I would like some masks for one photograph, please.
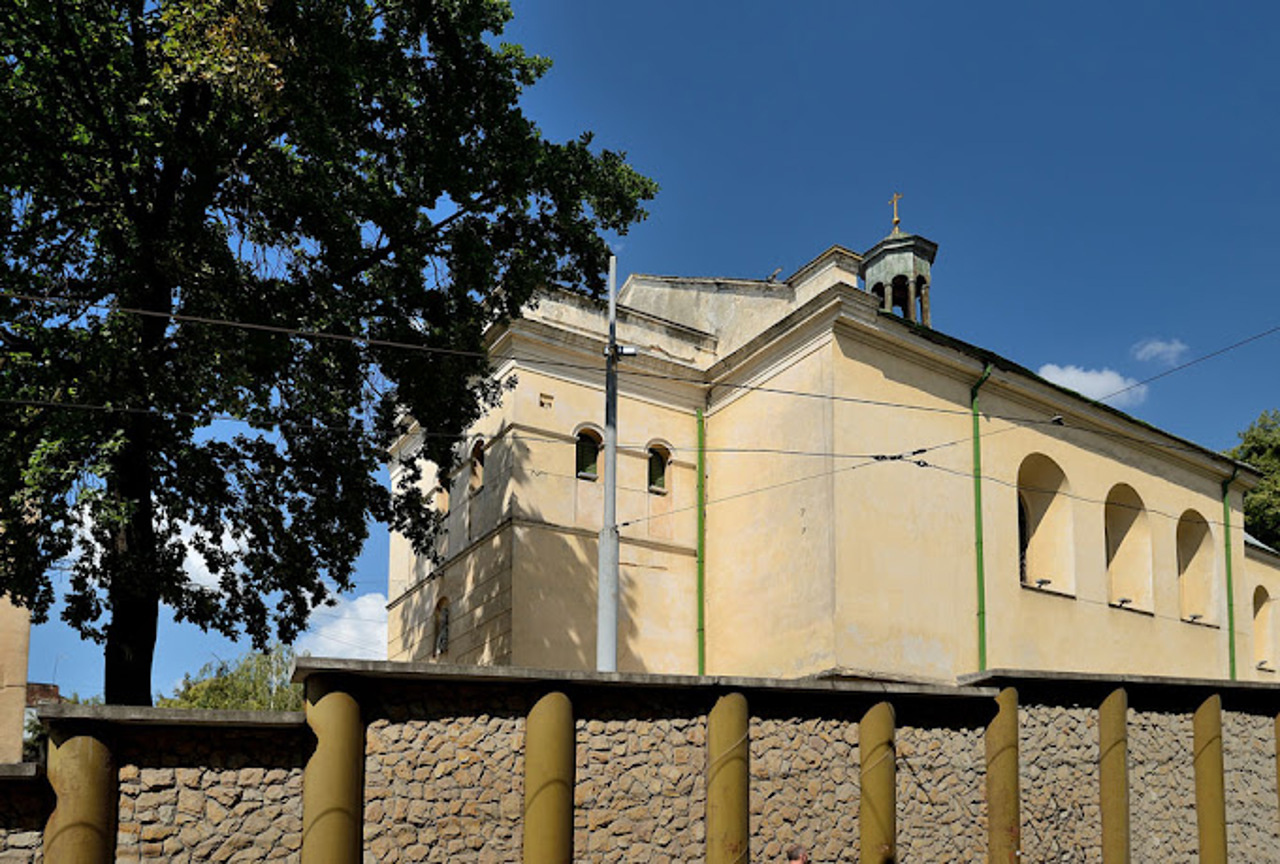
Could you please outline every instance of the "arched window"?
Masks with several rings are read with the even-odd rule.
[[[1253,637],[1255,666],[1260,670],[1274,671],[1274,645],[1273,616],[1269,594],[1265,587],[1259,586],[1255,589],[1253,600]]]
[[[576,436],[576,476],[581,479],[595,481],[598,475],[598,459],[601,446],[600,436],[592,429],[583,429]]]
[[[1116,484],[1108,494],[1104,508],[1104,527],[1109,594],[1109,602],[1115,606],[1151,611],[1152,607],[1152,556],[1148,520],[1143,501],[1133,488],[1125,484]]]
[[[1214,576],[1214,565],[1211,534],[1207,521],[1195,510],[1188,510],[1183,513],[1178,522],[1176,535],[1180,606],[1181,617],[1185,620],[1195,622],[1212,620]]]
[[[668,468],[670,461],[670,452],[664,447],[660,445],[653,445],[648,448],[648,490],[653,493],[665,493],[668,488]]]
[[[477,492],[483,487],[484,477],[485,447],[484,441],[481,439],[476,441],[472,448],[469,463],[469,478],[468,487],[471,492]]]
[[[450,601],[446,598],[441,598],[436,605],[433,620],[433,645],[432,656],[437,657],[445,655],[448,651],[449,647],[450,613]]]
[[[1032,454],[1024,459],[1018,473],[1019,575],[1022,583],[1029,586],[1066,593],[1074,592],[1074,555],[1072,518],[1067,479],[1057,464],[1043,454]]]

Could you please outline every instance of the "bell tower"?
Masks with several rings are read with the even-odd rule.
[[[931,328],[930,299],[930,272],[937,250],[937,244],[921,236],[903,233],[899,228],[898,203],[902,196],[896,192],[890,202],[893,206],[893,227],[891,233],[864,254],[860,273],[868,292],[877,297],[884,312],[895,312],[910,321]]]

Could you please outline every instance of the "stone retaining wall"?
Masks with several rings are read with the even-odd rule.
[[[1277,840],[1277,786],[1275,725],[1271,717],[1224,711],[1222,719],[1228,848],[1245,852],[1249,861],[1259,864],[1266,862],[1280,862],[1280,844]]]
[[[526,681],[499,686],[485,682],[383,686],[365,690],[364,861],[375,862],[515,861],[521,859],[525,717],[548,684]],[[313,741],[301,725],[157,727],[138,723],[104,727],[120,776],[117,862],[298,861],[302,830],[302,770]],[[577,688],[568,682],[576,734],[575,854],[578,861],[600,862],[701,860],[705,851],[707,713],[720,691],[709,688]],[[811,847],[815,862],[856,860],[860,787],[858,721],[875,697],[759,690],[749,692],[751,860],[779,861],[786,846],[796,841]],[[896,739],[898,854],[903,861],[981,861],[987,857],[984,730],[992,702],[913,699],[898,711]],[[1021,705],[1019,723],[1022,843],[1024,861],[1096,861],[1101,860],[1097,710],[1089,705],[1049,703],[1047,697]],[[1192,861],[1197,855],[1192,716],[1198,697],[1172,707],[1141,703],[1128,714],[1132,856],[1141,861]],[[1270,715],[1232,710],[1222,714],[1228,827],[1232,860],[1280,863],[1274,725]],[[44,781],[28,777],[24,786],[0,772],[0,864],[36,862],[50,801],[34,793]]]
[[[42,780],[34,779],[15,781],[0,781],[0,864],[29,864],[43,860],[41,848],[44,824],[52,807],[52,798]]]
[[[116,862],[162,861],[183,864],[193,862],[298,861],[301,845],[302,814],[301,796],[304,755],[297,733],[204,729],[197,732],[165,730],[168,734],[132,734],[117,740],[114,747],[119,773],[119,826]]]
[[[1198,840],[1196,817],[1193,754],[1193,716],[1190,711],[1183,713],[1131,709],[1129,713],[1128,738],[1131,823],[1131,852],[1136,861],[1193,861],[1197,858]]]
[[[1042,862],[1101,861],[1101,827],[1098,722],[1096,709],[1073,706],[1028,705],[1020,710],[1019,744],[1022,848],[1026,860]]]

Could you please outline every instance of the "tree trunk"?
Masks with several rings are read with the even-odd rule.
[[[108,601],[111,618],[106,630],[104,696],[106,704],[151,706],[151,673],[157,634],[161,575],[157,555],[152,494],[149,417],[135,416],[128,427],[126,442],[116,460],[110,486],[115,496],[129,508],[129,518],[116,531],[114,547],[107,558],[106,572],[110,574]]]
[[[151,706],[152,702],[151,675],[156,638],[159,607],[158,593],[154,591],[130,591],[117,588],[114,584],[109,594],[111,617],[106,633],[104,699],[107,704]]]

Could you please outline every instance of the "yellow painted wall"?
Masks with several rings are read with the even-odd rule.
[[[835,449],[831,401],[758,391],[743,391],[708,413],[707,550],[707,671],[712,674],[801,676],[836,666],[833,628],[836,594],[831,580],[838,527],[832,517],[834,459],[827,455]],[[825,394],[833,391],[830,341],[824,338],[813,344],[799,346],[770,374],[763,375],[752,386]]]
[[[693,330],[684,373],[621,376],[618,519],[622,526],[619,669],[682,673],[696,671],[696,407],[707,406],[706,644],[708,673],[791,677],[827,672],[950,680],[979,669],[970,393],[984,366],[968,352],[877,313],[868,295],[835,283],[782,323],[709,368],[702,364],[715,341]],[[1221,488],[1230,464],[1009,367],[996,370],[981,390],[987,667],[1224,678],[1230,673]],[[542,322],[508,330],[494,353],[521,358],[506,369],[519,383],[473,431],[489,442],[483,492],[467,491],[464,464],[452,485],[444,577],[423,582],[426,568],[392,540],[392,657],[423,657],[421,615],[440,595],[481,597],[487,611],[469,616],[507,622],[493,630],[496,648],[467,648],[466,661],[587,669],[595,660],[596,536],[600,526],[601,482],[575,475],[575,434],[603,424],[603,390],[590,308],[569,305]],[[1238,678],[1272,680],[1255,660],[1280,650],[1280,623],[1254,626],[1256,588],[1280,598],[1280,563],[1244,545],[1240,499],[1251,478],[1242,475],[1230,491]],[[651,356],[676,357],[683,337],[674,327],[647,319],[629,324],[628,336]],[[646,448],[657,441],[673,453],[666,495],[647,489]],[[1198,523],[1207,536],[1188,577],[1178,552]],[[1019,483],[1029,513],[1025,578],[1019,537]],[[697,302],[729,302],[723,293],[703,291]],[[1255,631],[1273,647],[1254,649]]]
[[[25,707],[29,641],[29,616],[26,610],[14,606],[5,598],[0,598],[0,763],[21,761],[24,708]]]

